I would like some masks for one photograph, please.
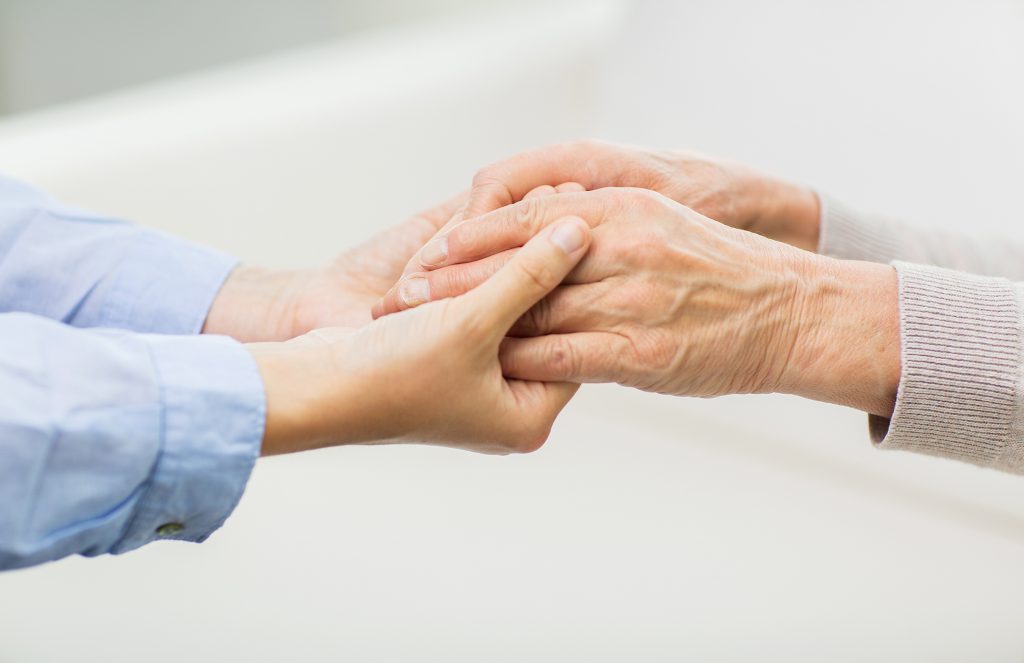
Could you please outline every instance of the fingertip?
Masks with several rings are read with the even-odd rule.
[[[590,238],[590,227],[582,218],[575,216],[569,216],[561,219],[554,224],[549,236],[551,242],[560,248],[566,255],[574,256],[587,248]]]
[[[431,240],[425,245],[421,249],[418,255],[418,260],[421,266],[426,269],[436,268],[442,266],[447,262],[449,255],[449,243],[447,235],[441,235]]]
[[[424,274],[417,274],[415,273],[403,279],[395,286],[396,294],[396,304],[398,304],[400,309],[414,308],[431,300],[431,290],[429,281]]]
[[[555,187],[555,191],[558,193],[568,193],[583,192],[587,190],[583,185],[577,182],[566,182]]]
[[[375,318],[390,315],[401,311],[403,309],[398,302],[396,288],[397,290],[397,283],[379,301],[374,307],[373,311],[379,311],[379,315],[376,315]]]
[[[527,200],[537,198],[553,195],[557,193],[556,187],[549,185],[542,185],[533,189],[523,196],[523,200]]]
[[[403,276],[397,283],[393,285],[377,303],[371,308],[371,313],[375,319],[400,312],[412,306],[405,302],[411,298],[407,291],[403,297],[403,288],[408,288],[404,284],[409,280],[409,276]],[[413,271],[410,275],[414,275],[421,272]],[[429,291],[426,296],[429,298]]]

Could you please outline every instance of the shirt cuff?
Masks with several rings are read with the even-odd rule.
[[[1021,406],[1022,299],[1018,287],[1004,279],[977,276],[945,269],[895,262],[899,283],[901,351],[901,377],[892,420],[871,416],[868,424],[874,442],[882,449],[899,449],[952,458],[1012,472],[1024,473],[1024,441]]]
[[[201,330],[214,298],[238,261],[232,256],[155,231],[144,230],[117,271],[100,315],[94,326],[128,329],[143,333],[178,334],[198,334]]]
[[[125,532],[110,552],[121,553],[132,550],[156,539],[173,539],[201,542],[222,525],[238,503],[261,447],[265,421],[265,398],[261,378],[255,362],[242,345],[228,338],[216,336],[202,337],[145,336],[161,384],[163,408],[163,437],[161,451]]]
[[[859,260],[882,263],[888,263],[900,255],[901,242],[896,227],[876,219],[869,219],[862,214],[856,212],[834,199],[818,193],[820,204],[819,242],[817,253],[840,259]]]

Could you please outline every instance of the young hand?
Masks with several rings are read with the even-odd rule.
[[[353,329],[333,328],[317,330],[283,343],[257,343],[249,345],[264,378],[268,407],[263,453],[273,454],[338,444],[397,442],[440,444],[487,453],[530,452],[546,440],[554,419],[578,388],[574,384],[505,378],[498,357],[500,343],[516,320],[562,281],[583,256],[589,244],[589,227],[577,217],[557,220],[527,243],[512,261],[481,286],[460,297],[436,302]]]
[[[225,282],[212,305],[203,329],[204,333],[229,335],[243,342],[287,340],[317,328],[337,326],[358,327],[371,322],[370,308],[400,277],[403,267],[419,248],[443,226],[466,200],[467,194],[463,193],[400,224],[379,233],[362,244],[343,253],[327,267],[303,270],[275,270],[243,265],[235,269]]]

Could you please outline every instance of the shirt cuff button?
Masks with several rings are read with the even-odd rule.
[[[156,535],[160,537],[168,537],[176,535],[182,532],[185,528],[183,524],[176,522],[169,522],[157,527],[155,531]]]

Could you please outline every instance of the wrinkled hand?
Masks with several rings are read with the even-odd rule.
[[[609,189],[532,198],[455,226],[423,250],[447,255],[438,265],[407,278],[380,304],[377,313],[387,313],[409,307],[399,294],[412,281],[422,280],[426,285],[411,287],[436,299],[466,291],[483,282],[515,253],[515,248],[556,218],[572,214],[586,219],[593,228],[591,251],[560,287],[516,322],[502,348],[502,365],[507,376],[532,380],[609,381],[656,392],[696,396],[767,392],[793,393],[885,414],[891,410],[899,374],[895,279],[891,267],[831,260],[718,223],[661,195],[642,189]]]
[[[318,328],[335,326],[358,327],[371,321],[370,309],[382,297],[401,275],[403,267],[420,247],[442,227],[465,202],[467,194],[463,193],[398,225],[381,232],[360,245],[346,251],[327,267],[304,270],[274,270],[242,265],[235,269],[222,287],[210,310],[203,332],[228,335],[244,342],[285,340]]]
[[[644,188],[661,194],[715,220],[811,251],[817,248],[819,232],[819,204],[816,195],[808,189],[767,176],[741,164],[686,151],[654,150],[591,140],[583,140],[550,146],[522,153],[482,168],[474,175],[470,196],[438,234],[443,234],[459,223],[521,200],[532,191],[563,192],[581,189],[592,190],[608,187]],[[438,256],[418,254],[404,267],[403,277],[432,264]]]
[[[260,368],[267,396],[267,421],[262,453],[282,453],[335,444],[397,442],[441,444],[488,453],[530,452],[545,442],[554,419],[575,392],[577,385],[504,378],[499,361],[499,345],[513,323],[562,280],[588,249],[589,229],[582,220],[569,218],[547,228],[526,244],[510,263],[473,292],[375,321],[358,329],[324,328],[283,343],[257,343],[248,345]]]

